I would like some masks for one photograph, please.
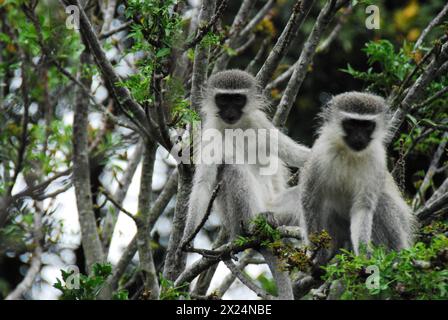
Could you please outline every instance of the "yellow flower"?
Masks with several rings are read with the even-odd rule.
[[[418,50],[413,53],[412,54],[412,58],[416,63],[420,63],[420,62],[422,58],[422,52],[419,50]]]
[[[408,32],[407,36],[407,40],[413,42],[417,40],[420,34],[420,30],[417,28],[413,28]]]
[[[417,15],[419,11],[420,7],[418,1],[416,0],[411,0],[406,6],[406,7],[401,10],[396,11],[394,15],[394,21],[397,28],[397,29],[402,30],[406,30],[409,26],[409,25],[412,21]]]
[[[271,19],[267,17],[265,17],[256,27],[256,31],[262,32],[267,34],[273,37],[274,35],[275,37],[276,30],[274,25]]]
[[[411,19],[417,15],[419,10],[419,5],[417,0],[411,0],[407,6],[403,9],[403,16],[408,19]]]
[[[11,53],[12,53],[16,52],[16,48],[13,44],[9,43],[8,43],[6,47],[6,50]]]

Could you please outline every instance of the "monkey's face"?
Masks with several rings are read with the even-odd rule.
[[[218,109],[218,115],[225,123],[230,124],[234,124],[238,122],[241,118],[243,114],[243,111],[247,103],[247,95],[240,93],[217,93],[215,96],[215,103]]]
[[[347,145],[353,150],[357,152],[361,151],[368,147],[372,139],[373,133],[376,127],[376,122],[372,120],[365,120],[349,118],[342,119],[342,126],[344,133],[344,140]]]

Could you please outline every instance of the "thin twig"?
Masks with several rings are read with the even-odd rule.
[[[242,273],[240,269],[230,260],[232,259],[227,259],[222,261],[225,263],[225,264],[234,275],[247,287],[254,292],[260,297],[267,300],[272,300],[275,298],[274,297],[256,285]]]
[[[117,200],[115,200],[113,196],[103,187],[101,187],[100,190],[101,193],[116,207],[134,221],[135,221],[135,219],[134,214],[133,214],[124,208],[122,206]]]
[[[100,40],[103,40],[115,34],[125,30],[134,22],[132,21],[128,21],[115,28],[110,30],[110,31],[100,34],[99,37]]]
[[[437,199],[433,201],[429,204],[420,209],[416,214],[418,218],[420,221],[425,220],[426,220],[434,213],[444,208],[448,210],[448,193],[445,193]]]
[[[425,28],[422,32],[415,44],[413,50],[416,51],[421,45],[426,37],[433,28],[437,25],[441,23],[443,19],[448,13],[448,3],[447,3],[438,14]]]
[[[240,33],[239,37],[243,38],[250,34],[253,30],[258,24],[267,14],[271,8],[272,8],[276,1],[277,0],[268,0],[266,3],[260,10],[252,19],[243,29]]]
[[[294,70],[286,88],[274,117],[273,121],[276,126],[281,127],[285,125],[287,118],[300,88],[304,80],[314,56],[319,41],[324,31],[328,26],[335,13],[336,0],[329,0],[320,12],[320,13],[306,42],[305,43],[302,51],[297,63],[294,66]]]
[[[261,87],[264,88],[274,73],[281,60],[285,55],[291,41],[306,18],[315,0],[298,0],[295,4],[288,22],[265,62],[256,76],[258,82]]]
[[[193,232],[186,238],[185,242],[181,244],[181,249],[185,249],[187,245],[188,246],[189,246],[191,242],[200,230],[204,225],[210,215],[213,204],[218,194],[219,190],[221,186],[221,182],[218,182],[213,191],[210,197],[206,212],[201,221]]]
[[[185,49],[193,48],[194,47],[199,44],[208,32],[212,30],[212,29],[220,18],[221,18],[228,4],[228,0],[221,0],[221,1],[216,11],[210,19],[210,22],[207,23],[199,27],[199,29],[194,39],[186,44]]]

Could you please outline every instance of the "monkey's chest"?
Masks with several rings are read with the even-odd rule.
[[[370,172],[369,168],[365,166],[360,166],[356,164],[349,165],[335,161],[334,163],[328,166],[326,170],[323,171],[320,177],[320,182],[323,199],[326,204],[331,204],[332,210],[342,215],[345,215],[349,213],[354,200],[365,188],[365,184],[372,180],[369,176]]]

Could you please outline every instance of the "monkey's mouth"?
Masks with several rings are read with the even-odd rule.
[[[357,152],[363,151],[363,150],[367,148],[369,144],[371,139],[368,137],[348,138],[350,137],[346,136],[345,135],[344,140],[349,147],[353,150]]]
[[[238,122],[241,118],[242,114],[243,113],[236,110],[232,111],[222,111],[218,113],[219,116],[225,123],[230,124],[234,124]]]

